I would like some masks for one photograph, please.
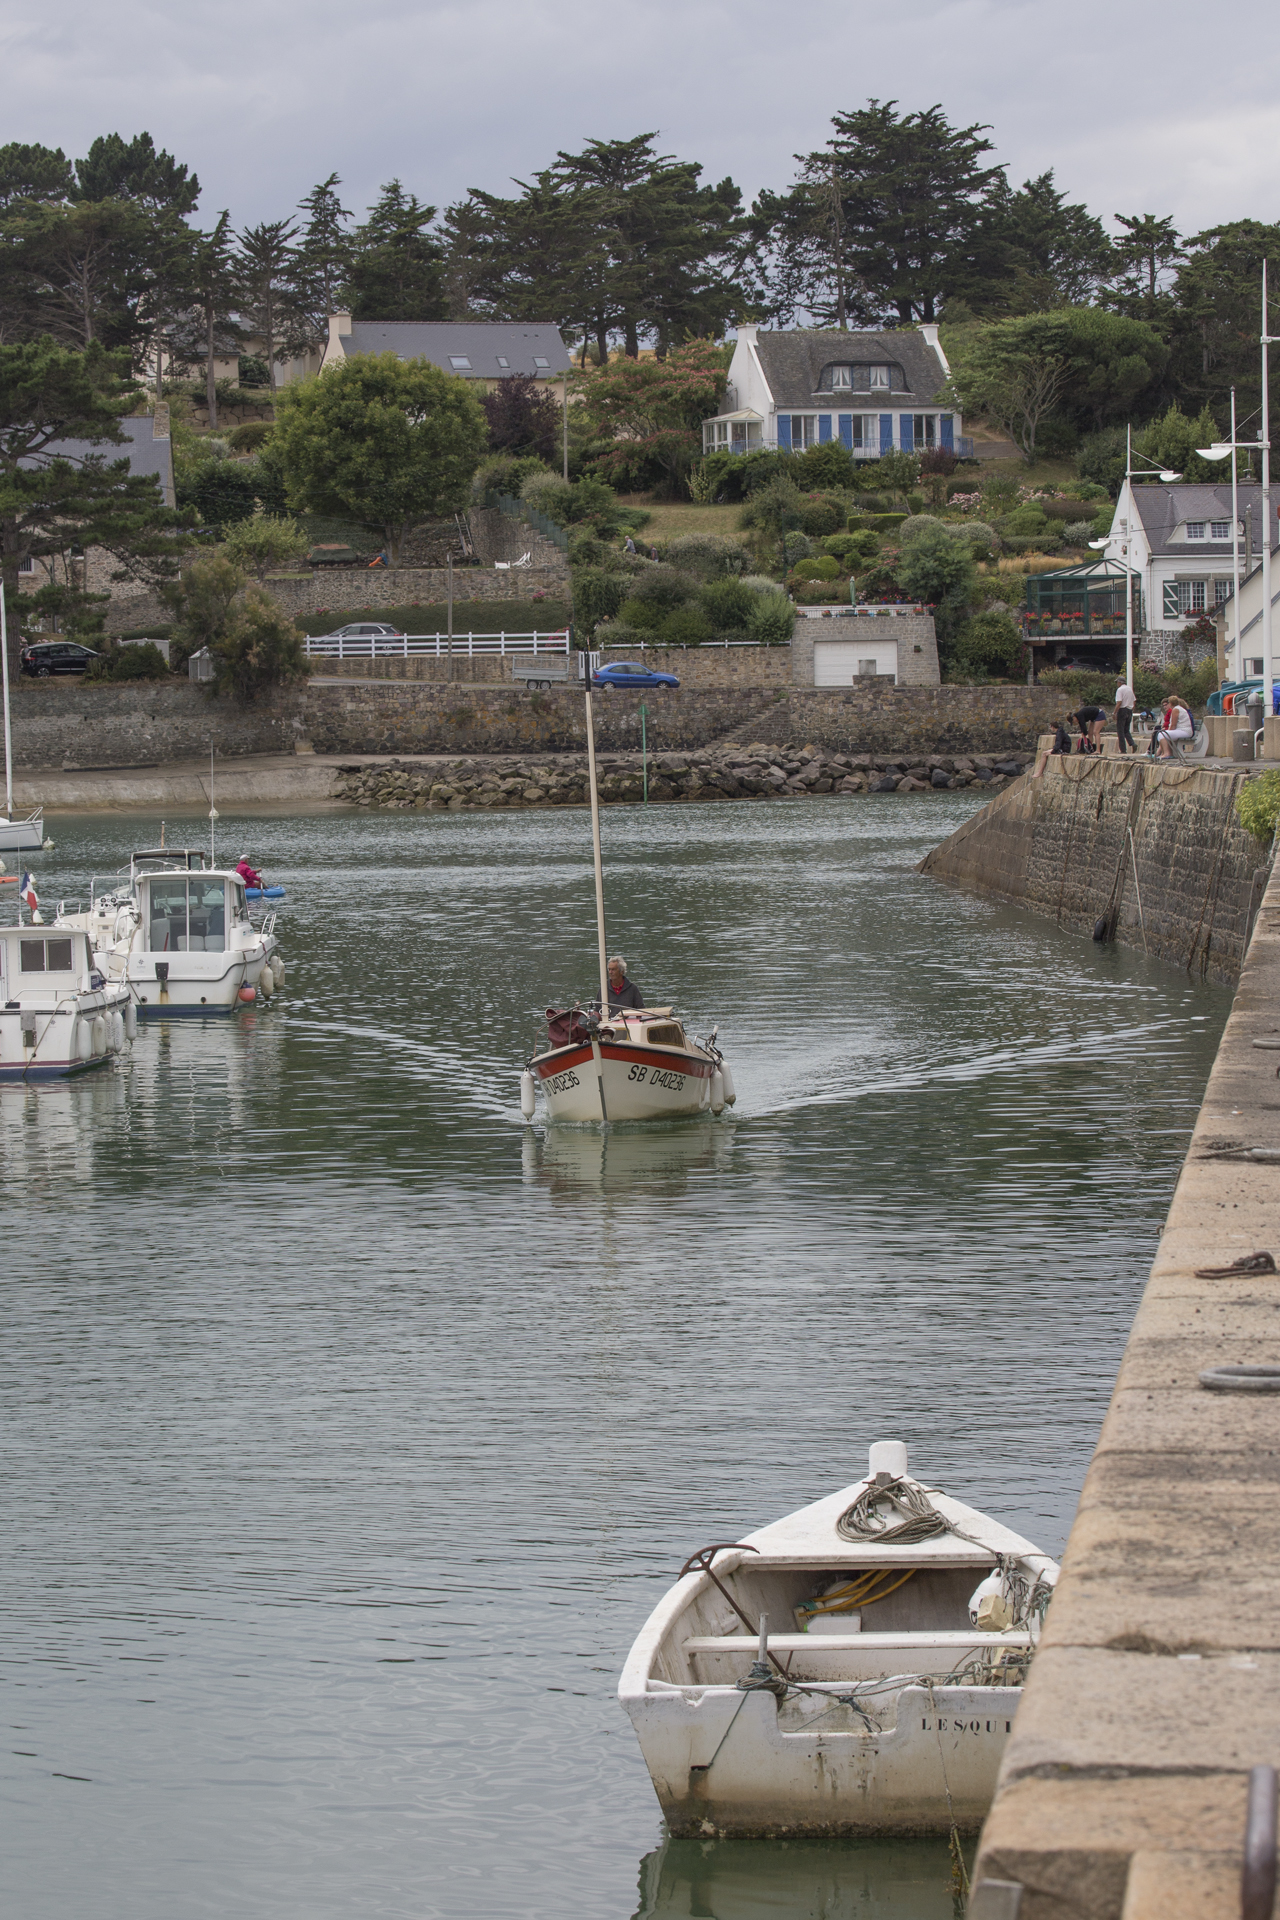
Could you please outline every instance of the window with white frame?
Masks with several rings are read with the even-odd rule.
[[[35,569],[34,565],[34,561],[31,555],[19,560],[17,571],[20,575],[25,574],[33,574]]]
[[[1232,594],[1233,584],[1231,578],[1215,578],[1213,585],[1213,603],[1216,608],[1225,603]]]
[[[1179,614],[1197,613],[1204,612],[1206,605],[1206,583],[1203,578],[1193,580],[1181,580],[1176,583],[1178,608]]]
[[[932,415],[914,415],[914,445],[917,450],[935,447],[937,441],[937,417]]]
[[[1191,540],[1203,540],[1206,536],[1206,523],[1202,521],[1191,521],[1186,524],[1186,539]]]
[[[816,443],[818,437],[817,414],[794,414],[782,417],[790,421],[790,444],[793,450],[800,451]]]
[[[469,357],[452,355],[449,358],[451,368],[455,370],[470,370],[471,364]]]
[[[891,385],[891,370],[888,365],[882,366],[869,366],[868,371],[868,386],[873,390],[888,390]]]
[[[1215,520],[1210,523],[1210,537],[1215,541],[1228,541],[1231,537],[1231,524],[1229,520]]]
[[[545,369],[549,367],[549,362],[547,358],[534,355],[533,360],[534,368]]]
[[[853,386],[853,368],[848,365],[834,365],[825,369],[820,384],[820,390],[849,391]]]

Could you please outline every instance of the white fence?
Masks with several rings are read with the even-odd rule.
[[[304,648],[308,657],[337,659],[432,658],[520,655],[567,655],[570,651],[568,630],[544,633],[519,633],[434,635],[412,636],[342,636],[308,637]]]

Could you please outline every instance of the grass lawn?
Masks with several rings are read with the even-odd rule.
[[[693,533],[712,533],[733,537],[739,533],[738,520],[741,509],[739,504],[718,506],[679,502],[652,503],[645,495],[623,496],[623,505],[642,507],[651,516],[645,527],[635,536],[638,544],[651,541],[655,542]]]
[[[454,601],[454,635],[479,634],[550,632],[564,628],[572,615],[567,601],[548,598],[542,601]],[[297,615],[296,624],[309,636],[325,635],[351,624],[370,622],[389,623],[408,635],[427,636],[447,632],[447,603],[336,609],[327,613]]]

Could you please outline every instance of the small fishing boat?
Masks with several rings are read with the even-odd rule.
[[[689,1035],[671,1007],[610,1010],[600,815],[590,684],[585,688],[589,794],[593,845],[600,992],[598,1002],[569,1009],[547,1008],[548,1042],[528,1059],[521,1077],[521,1108],[526,1121],[535,1117],[537,1091],[541,1089],[548,1119],[569,1123],[614,1124],[685,1118],[707,1112],[717,1115],[736,1101],[732,1072],[715,1044],[717,1028],[703,1041]]]
[[[871,1447],[867,1477],[734,1543],[711,1545],[692,1557],[644,1626],[628,1657],[619,1686],[668,1824],[674,1833],[794,1833],[945,1832],[978,1827],[990,1803],[1002,1754],[1059,1570],[1051,1558],[999,1523],[909,1476],[905,1446],[885,1441]]]
[[[137,1028],[128,988],[105,980],[96,966],[88,938],[83,931],[60,932],[46,925],[0,927],[0,1079],[24,1081],[67,1077],[102,1065],[125,1047]]]
[[[256,926],[249,913],[244,882],[237,872],[208,864],[202,850],[159,847],[133,853],[126,878],[122,873],[100,893],[92,882],[88,909],[61,901],[53,925],[84,930],[92,942],[97,964],[109,980],[126,982],[141,1018],[226,1015],[240,1005],[271,997],[285,979],[272,911]]]

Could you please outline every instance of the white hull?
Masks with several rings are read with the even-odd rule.
[[[610,1124],[688,1117],[710,1110],[713,1063],[709,1057],[675,1049],[639,1048],[604,1042],[596,1047],[564,1048],[530,1062],[545,1099],[548,1118],[573,1123],[606,1122]]]
[[[98,962],[114,980],[127,984],[142,1020],[187,1014],[198,1016],[229,1014],[238,1006],[240,989],[246,985],[258,990],[265,960],[276,951],[277,944],[273,938],[256,948],[230,952],[193,953],[158,956],[97,951]],[[156,961],[168,968],[167,980],[158,977]]]
[[[866,1479],[717,1553],[710,1570],[753,1626],[767,1616],[770,1662],[757,1665],[757,1640],[705,1569],[686,1573],[659,1603],[634,1645],[619,1686],[620,1701],[632,1721],[666,1820],[674,1833],[794,1833],[947,1832],[952,1824],[976,1829],[987,1810],[1056,1567],[1030,1544],[984,1516],[931,1490],[927,1498],[953,1529],[910,1544],[851,1541],[838,1534],[835,1523],[871,1485]],[[1012,1619],[971,1613],[972,1590],[998,1567],[997,1554],[1012,1572]],[[833,1586],[878,1581],[880,1592],[853,1612],[808,1612]]]
[[[15,851],[37,851],[43,846],[44,828],[42,813],[38,810],[25,820],[0,819],[0,853]]]
[[[71,1077],[102,1065],[127,1046],[132,1020],[127,989],[102,982],[92,968],[92,954],[83,933],[63,938],[44,925],[6,927],[0,935],[0,1080],[25,1082]]]

